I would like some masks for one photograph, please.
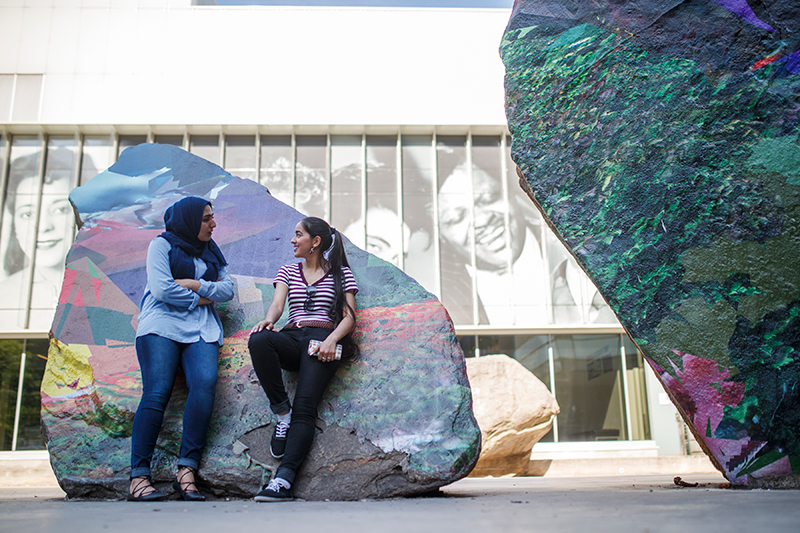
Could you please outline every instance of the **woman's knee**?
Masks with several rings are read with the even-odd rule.
[[[251,335],[248,341],[248,348],[252,359],[278,355],[275,347],[275,342],[277,339],[278,333],[270,330],[263,330]]]

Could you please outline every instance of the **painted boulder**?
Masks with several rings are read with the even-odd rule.
[[[218,307],[225,333],[214,414],[200,470],[200,488],[213,497],[249,497],[258,491],[278,466],[267,450],[274,419],[251,365],[247,345],[250,327],[263,317],[273,295],[272,279],[281,265],[296,261],[289,241],[302,214],[272,197],[258,182],[236,178],[215,165],[172,146],[147,144],[125,150],[119,161],[70,195],[82,227],[68,256],[64,282],[53,324],[49,358],[42,386],[42,418],[52,465],[60,484],[70,498],[120,498],[127,494],[131,424],[141,393],[141,378],[134,347],[138,308],[145,283],[145,260],[148,243],[162,231],[165,208],[187,194],[212,199],[218,224],[213,237],[225,254],[235,286],[235,299]],[[480,452],[480,432],[472,412],[464,358],[447,313],[437,299],[395,267],[347,243],[349,261],[359,285],[356,336],[361,356],[340,369],[321,402],[318,436],[295,484],[295,495],[307,499],[347,500],[421,494],[468,475]],[[164,421],[152,467],[155,484],[167,491],[175,472],[186,390],[180,374]],[[291,396],[293,374],[286,374]]]
[[[733,484],[755,487],[798,486],[800,469],[800,270],[793,260],[800,246],[800,64],[799,1],[749,3],[745,0],[596,2],[587,0],[516,1],[500,50],[506,67],[507,116],[513,138],[512,155],[521,173],[522,185],[581,264],[647,358],[712,461]]]

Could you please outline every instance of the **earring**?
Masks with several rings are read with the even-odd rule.
[[[313,246],[312,246],[309,251],[309,253],[313,253],[315,249]]]

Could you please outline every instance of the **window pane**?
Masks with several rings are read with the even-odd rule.
[[[582,293],[582,278],[584,274],[564,245],[558,239],[550,229],[546,230],[547,255],[549,264],[552,317],[553,323],[561,325],[570,324],[574,325],[583,324]]]
[[[515,165],[510,156],[510,138],[508,137],[506,149],[506,175],[509,211],[509,229],[512,266],[512,278],[507,285],[513,288],[511,299],[514,313],[512,319],[514,324],[527,326],[544,325],[550,323],[547,308],[547,270],[544,263],[542,248],[542,233],[544,226],[542,216],[529,197],[520,187]]]
[[[21,405],[16,450],[44,450],[45,446],[41,432],[41,399],[40,390],[47,359],[49,340],[27,340],[25,349],[26,359],[22,390]]]
[[[4,297],[0,299],[0,319],[4,329],[25,329],[33,254],[36,247],[36,236],[34,231],[39,205],[38,197],[42,151],[38,138],[30,136],[15,136],[12,140],[5,203],[2,224],[2,236],[0,240],[0,252],[3,262],[3,268],[0,277],[0,289]]]
[[[398,212],[397,173],[397,136],[368,136],[366,140],[367,148],[367,249],[380,258],[399,267],[403,265],[410,233],[407,225],[403,223]]]
[[[550,273],[551,298],[553,310],[553,322],[560,325],[593,324],[618,324],[617,319],[591,281],[577,263],[564,244],[560,242],[553,232],[545,229]]]
[[[48,143],[44,182],[42,186],[41,206],[39,211],[37,243],[35,249],[35,268],[29,328],[36,330],[49,330],[63,280],[65,259],[73,239],[74,215],[68,196],[74,182],[74,172],[76,149],[74,137],[63,138],[51,137]]]
[[[625,350],[627,383],[629,398],[631,425],[631,440],[646,440],[650,439],[649,413],[646,398],[644,361],[641,353],[628,336],[623,334],[623,345]]]
[[[315,216],[328,220],[328,161],[327,136],[296,136],[296,173],[295,208],[307,216]]]
[[[569,441],[626,440],[620,348],[621,342],[619,335],[554,335],[555,392],[561,411],[558,417],[559,441]]]
[[[340,136],[331,136],[331,224],[337,228],[344,229],[345,233],[352,242],[361,248],[365,248],[364,239],[362,209],[362,189],[363,155],[362,140],[361,136]]]
[[[514,310],[512,306],[512,293],[518,292],[520,288],[514,287],[509,272],[511,258],[506,231],[506,218],[508,210],[503,184],[502,164],[502,155],[499,137],[475,136],[472,140],[472,195],[474,222],[478,303],[486,313],[479,323],[514,324]]]
[[[147,142],[147,135],[119,135],[118,150],[118,158],[125,149]]]
[[[437,140],[437,167],[439,198],[439,220],[441,275],[441,299],[456,324],[476,324],[473,296],[473,279],[469,272],[473,269],[472,258],[473,251],[472,186],[469,170],[467,166],[466,136],[440,136]],[[479,323],[485,323],[486,318],[485,311],[480,306],[477,317]]]
[[[176,146],[182,148],[184,139],[183,135],[156,135],[154,138],[154,143],[161,144]]]
[[[286,204],[292,206],[293,202],[292,163],[292,149],[291,136],[261,136],[260,183],[266,187],[274,197]]]
[[[438,289],[434,239],[435,234],[433,213],[434,187],[434,151],[432,145],[432,136],[402,136],[403,221],[409,234],[407,241],[404,271],[416,280],[431,293],[438,294]]]
[[[465,357],[475,357],[476,345],[476,337],[473,335],[466,335],[462,336],[457,336],[458,341],[461,346],[464,353]]]
[[[20,364],[21,357],[24,347],[22,340],[0,340],[0,451],[8,451],[12,449],[12,442]]]
[[[220,163],[219,135],[193,135],[190,139],[190,152],[212,163],[219,165]]]
[[[80,183],[83,184],[99,173],[103,171],[110,166],[113,162],[111,158],[112,142],[110,136],[85,136],[83,144],[83,154],[81,166],[81,172]]]
[[[255,146],[255,136],[237,136],[226,136],[225,139],[226,146],[225,151],[225,170],[236,176],[245,179],[255,180],[256,151]]]

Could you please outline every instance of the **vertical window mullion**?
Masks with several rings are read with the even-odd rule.
[[[327,221],[331,220],[333,188],[332,183],[332,143],[330,131],[326,133],[327,146],[326,153],[326,173],[325,173],[327,188],[327,201],[325,207],[325,212],[322,217]]]
[[[550,392],[557,402],[555,379],[555,373],[553,343],[553,339],[552,335],[548,335],[548,367],[550,375]],[[558,423],[558,416],[553,416],[553,434],[555,443],[559,442]]]
[[[255,161],[255,166],[254,181],[259,184],[262,183],[261,178],[261,136],[260,132],[256,131],[255,138],[255,148],[256,152]]]
[[[439,177],[437,145],[437,134],[434,130],[432,137],[431,152],[432,150],[433,180],[433,238],[435,266],[435,289],[437,297],[441,300],[442,296],[441,261],[440,227],[439,226],[440,222],[439,209]]]
[[[506,242],[507,268],[508,281],[513,283],[513,242],[514,236],[511,235],[510,212],[511,209],[506,152],[507,145],[506,140],[506,136],[503,132],[500,139],[500,152],[499,154],[501,166],[501,181],[503,200],[505,206],[504,215],[504,230]],[[517,312],[516,305],[511,305],[511,318],[512,324],[517,324]],[[527,231],[524,227],[521,231]]]
[[[361,138],[361,199],[360,197],[363,226],[364,244],[364,249],[367,250],[368,234],[367,199],[369,193],[367,183],[367,169],[368,161],[367,152],[366,133],[363,131]]]
[[[475,203],[473,162],[472,145],[472,132],[470,128],[467,134],[466,143],[466,160],[469,188],[469,215],[470,219],[468,228],[470,245],[470,258],[472,270],[471,281],[473,316],[473,324],[480,324],[479,301],[477,290],[477,253],[475,239],[476,235],[475,220]]]
[[[11,140],[4,130],[0,133],[3,143],[3,153],[0,159],[3,163],[0,169],[0,215],[4,213],[6,198],[6,191],[8,179],[8,174],[10,166]],[[3,217],[0,216],[0,228],[2,228],[3,221]]]
[[[33,291],[33,285],[36,269],[36,245],[38,237],[41,214],[41,209],[44,179],[45,166],[47,158],[47,136],[40,131],[38,137],[40,152],[37,174],[38,183],[35,207],[35,221],[32,230],[32,234],[28,236],[29,240],[29,250],[32,250],[32,257],[30,258],[29,277],[27,289],[26,303],[23,326],[24,329],[29,329]]]
[[[292,127],[291,140],[291,189],[292,207],[296,209],[297,204],[296,193],[296,181],[297,153],[296,133]]]
[[[622,375],[623,397],[625,413],[626,434],[628,441],[632,440],[632,427],[630,401],[627,374],[627,367],[626,352],[624,342],[623,334],[620,334],[620,350]]]
[[[400,242],[399,268],[405,272],[405,252],[407,245],[404,227],[405,223],[404,216],[404,197],[403,180],[402,135],[399,129],[397,134],[396,155],[396,170],[397,192],[397,209],[399,222]]]
[[[23,339],[23,349],[21,354],[19,375],[15,408],[14,422],[13,426],[11,447],[11,451],[16,451],[17,440],[21,410],[21,403],[23,390],[25,366],[26,361],[27,341]]]

